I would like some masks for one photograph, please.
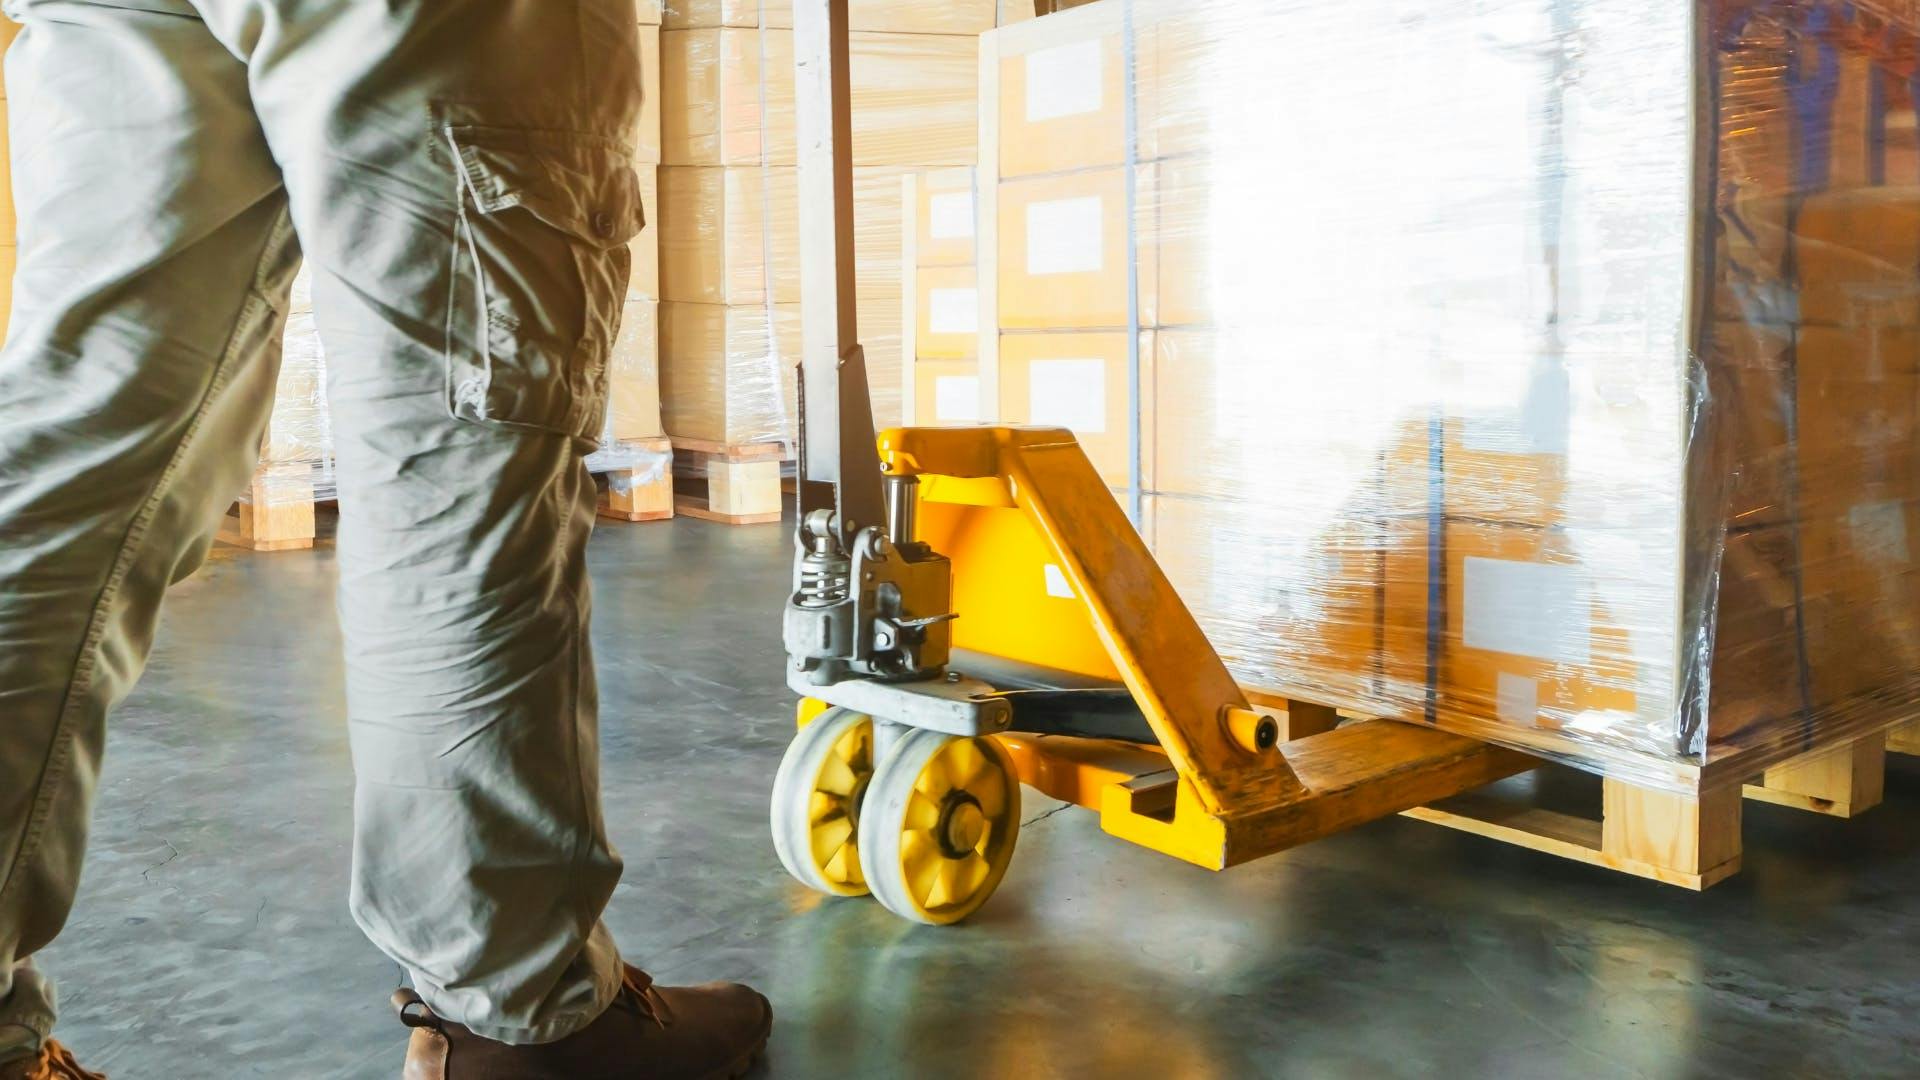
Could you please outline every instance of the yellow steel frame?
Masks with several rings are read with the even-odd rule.
[[[878,437],[884,472],[920,478],[919,537],[953,560],[956,647],[1117,680],[1128,688],[1158,739],[1158,748],[1056,736],[998,735],[1013,756],[1024,784],[1098,811],[1105,831],[1214,870],[1474,787],[1528,767],[1531,759],[1423,727],[1385,722],[1338,728],[1294,742],[1275,742],[1280,726],[1254,709],[1071,434],[1054,428],[971,427],[894,429]]]

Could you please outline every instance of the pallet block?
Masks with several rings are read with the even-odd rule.
[[[246,499],[236,502],[222,523],[217,534],[218,541],[260,552],[308,549],[314,546],[317,533],[314,492],[310,486],[277,481],[269,492],[266,486],[258,483],[252,485]]]
[[[1920,753],[1920,721],[1908,721],[1790,758],[1777,748],[1753,754],[1755,765],[1771,760],[1749,784],[1717,783],[1693,796],[1637,787],[1616,779],[1604,779],[1601,817],[1597,820],[1547,809],[1491,791],[1473,792],[1442,803],[1407,812],[1409,816],[1561,856],[1694,889],[1703,889],[1735,873],[1740,866],[1742,802],[1749,799],[1840,818],[1852,818],[1878,805],[1883,797],[1886,753]]]
[[[599,518],[630,522],[666,520],[674,517],[674,479],[670,462],[668,467],[657,472],[638,473],[633,470],[610,470],[605,473],[606,485],[600,494],[597,510]],[[671,454],[671,443],[664,439],[642,441],[637,448]]]
[[[1406,816],[1565,858],[1695,890],[1703,890],[1737,872],[1741,863],[1742,800],[1739,786],[1727,786],[1690,796],[1641,787],[1612,779],[1602,779],[1599,815],[1584,816],[1548,809],[1488,787],[1402,812]],[[1280,720],[1282,739],[1289,742],[1328,731],[1348,720],[1365,719],[1346,715],[1336,708],[1248,687],[1248,697],[1257,709]]]
[[[782,519],[784,507],[781,467],[787,453],[782,443],[760,443],[732,446],[674,437],[672,444],[679,462],[684,462],[688,469],[676,469],[674,503],[676,512],[692,517],[732,525],[776,523]]]
[[[1406,816],[1577,861],[1697,891],[1722,881],[1740,869],[1742,804],[1738,787],[1719,788],[1690,796],[1639,787],[1611,778],[1603,780],[1600,816],[1593,818],[1542,808],[1483,791],[1464,794],[1437,804],[1406,811]]]
[[[1887,752],[1911,755],[1920,755],[1920,720],[1911,720],[1890,729],[1886,735],[1886,748]]]
[[[1886,753],[1920,754],[1920,719],[1911,719],[1865,734],[1847,733],[1846,740],[1794,756],[1791,748],[1776,746],[1733,750],[1694,775],[1699,789],[1688,793],[1639,786],[1613,778],[1602,778],[1598,814],[1570,813],[1537,804],[1529,794],[1498,784],[1402,812],[1406,816],[1553,855],[1700,891],[1738,872],[1742,856],[1741,826],[1745,798],[1843,818],[1857,816],[1882,801]],[[1282,740],[1289,742],[1369,717],[1294,698],[1278,690],[1245,687],[1255,708],[1279,721]]]
[[[1839,746],[1798,757],[1765,770],[1758,783],[1745,784],[1743,791],[1747,798],[1849,819],[1879,804],[1883,796],[1885,759],[1889,736],[1878,733]]]

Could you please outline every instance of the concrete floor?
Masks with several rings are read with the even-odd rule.
[[[1397,818],[1218,876],[1103,836],[1091,816],[1028,797],[1028,826],[1006,884],[975,923],[943,931],[905,926],[868,901],[823,902],[786,879],[765,836],[765,797],[792,721],[781,677],[777,617],[786,577],[786,530],[678,523],[604,528],[594,541],[608,810],[629,869],[607,917],[631,957],[664,979],[749,978],[770,993],[779,1018],[765,1075],[781,1077],[1917,1076],[1920,1065],[1920,767],[1903,758],[1882,808],[1851,824],[1749,803],[1745,873],[1698,896]],[[404,1040],[385,1003],[397,973],[358,933],[345,912],[350,789],[329,551],[256,556],[226,550],[174,594],[151,671],[116,720],[83,894],[66,935],[42,957],[64,994],[63,1038],[116,1077],[396,1077]]]

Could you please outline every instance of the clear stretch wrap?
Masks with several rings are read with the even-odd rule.
[[[1687,790],[1750,763],[1847,738],[1913,715],[1920,664],[1915,405],[1920,398],[1920,149],[1915,142],[1915,31],[1840,2],[1577,0],[1333,3],[1322,0],[1105,0],[996,31],[983,39],[979,378],[982,416],[1073,427],[1238,676],[1254,687],[1490,738],[1647,786]]]
[[[586,459],[590,472],[616,474],[609,481],[626,491],[664,477],[672,464],[672,451],[663,434],[660,400],[658,301],[630,298],[625,304],[622,323],[609,360],[609,389],[607,415],[598,450]]]
[[[587,467],[596,474],[605,473],[614,492],[623,494],[659,481],[671,467],[672,457],[663,426],[660,401],[659,325],[661,300],[659,167],[662,143],[661,108],[661,33],[659,4],[650,0],[639,5],[641,57],[644,105],[635,136],[633,166],[641,186],[645,228],[629,244],[633,264],[619,331],[609,358],[607,415],[599,450],[587,459]]]
[[[275,399],[253,481],[237,501],[247,504],[272,505],[316,502],[336,497],[331,417],[326,400],[327,365],[314,319],[311,272],[303,267],[293,283]]]
[[[294,281],[283,345],[283,358],[272,412],[254,480],[239,502],[273,504],[330,500],[336,496],[331,418],[325,395],[327,371],[324,353],[314,320],[310,270],[303,268]],[[622,479],[637,485],[659,477],[671,466],[671,454],[659,437],[654,302],[629,300],[612,358],[608,418],[600,449],[586,460],[591,471],[632,473]]]
[[[728,445],[794,441],[794,368],[800,353],[798,228],[792,15],[790,5],[772,0],[668,0],[661,37],[663,88],[660,193],[662,400],[665,429],[678,440]],[[900,420],[902,236],[901,176],[917,168],[972,165],[977,155],[978,34],[995,25],[996,7],[990,0],[929,4],[904,0],[855,0],[850,11],[857,282],[861,332],[880,425]]]

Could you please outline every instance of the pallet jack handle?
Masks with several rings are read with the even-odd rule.
[[[858,341],[855,284],[850,85],[850,44],[847,0],[797,0],[794,6],[800,250],[803,341],[798,386],[798,516],[804,544],[807,530],[821,525],[820,511],[833,515],[828,525],[844,550],[851,550],[861,528],[885,524],[885,503],[864,351]]]

